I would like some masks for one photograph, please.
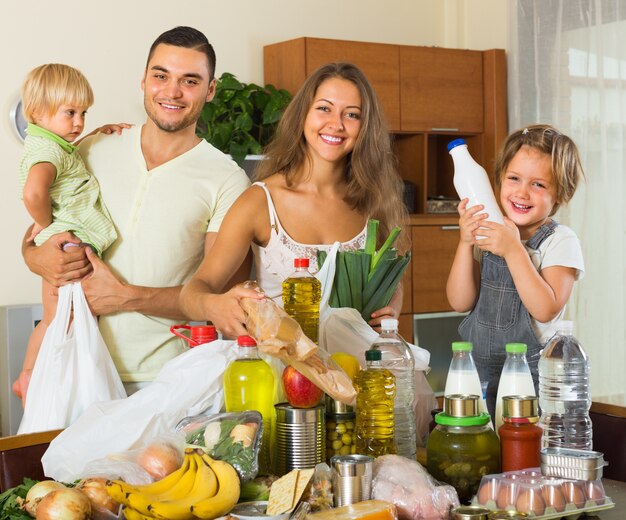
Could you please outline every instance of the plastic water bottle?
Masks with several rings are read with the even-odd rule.
[[[452,343],[452,358],[447,376],[444,394],[445,396],[458,394],[463,395],[475,395],[479,396],[478,404],[479,412],[488,412],[479,377],[472,355],[473,345],[471,342],[465,342],[459,341]],[[493,424],[489,424],[493,429]]]
[[[397,454],[412,460],[416,460],[416,419],[414,410],[415,392],[415,376],[414,372],[415,364],[412,352],[406,342],[398,333],[398,319],[382,319],[381,324],[381,333],[371,346],[370,350],[381,351],[381,365],[388,370],[395,376],[396,386],[396,393],[394,401],[395,433],[395,439]]]
[[[300,325],[304,334],[317,344],[319,332],[319,312],[321,296],[321,282],[311,274],[308,269],[309,265],[309,258],[296,258],[294,261],[295,272],[282,282],[282,294],[283,306],[288,315],[297,321]]]
[[[271,471],[271,443],[275,412],[274,405],[274,375],[271,366],[259,357],[255,340],[249,336],[239,336],[237,340],[237,357],[227,366],[223,376],[225,408],[227,412],[240,412],[250,410],[257,410],[263,416],[263,433],[259,464],[261,471]]]
[[[362,455],[377,456],[396,453],[394,429],[394,401],[396,390],[395,376],[390,371],[381,366],[382,352],[375,350],[369,350],[365,352],[366,368],[358,373],[354,381],[354,385],[357,391],[356,408],[356,452]]]
[[[541,410],[540,424],[543,428],[542,447],[563,447],[588,450],[592,450],[592,425],[589,415],[589,409],[591,404],[589,384],[589,363],[587,354],[573,334],[573,323],[569,321],[560,321],[557,325],[557,332],[542,351],[539,363],[539,403]]]
[[[473,159],[469,152],[467,145],[464,139],[458,139],[451,141],[448,145],[448,150],[453,159],[454,169],[453,184],[460,198],[469,198],[468,208],[480,204],[484,206],[484,212],[489,215],[487,220],[501,224],[504,222],[502,213],[497,203],[492,187],[485,169]]]
[[[502,398],[505,396],[536,396],[536,393],[531,373],[526,359],[527,345],[523,343],[508,343],[505,348],[507,354],[501,375],[497,393],[495,415],[496,430],[498,432],[503,423],[502,412]]]

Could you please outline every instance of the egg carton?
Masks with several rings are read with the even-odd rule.
[[[615,505],[605,493],[601,479],[584,481],[546,476],[542,475],[540,467],[498,474],[485,475],[482,479],[476,495],[472,501],[472,505],[481,505],[491,510],[501,510],[514,511],[527,514],[529,519],[546,520],[561,518],[575,519],[583,513],[610,509]]]

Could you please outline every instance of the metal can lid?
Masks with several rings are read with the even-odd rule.
[[[525,513],[518,512],[514,511],[498,510],[499,511],[491,511],[488,516],[488,520],[524,520],[530,517]]]
[[[338,415],[355,416],[355,407],[350,405],[345,404],[340,401],[332,399],[332,397],[326,395],[325,401],[326,415]]]
[[[478,402],[479,396],[472,394],[453,394],[444,396],[444,411],[446,415],[453,417],[467,417],[479,415],[478,406]]]
[[[490,510],[486,508],[479,506],[460,506],[452,509],[450,517],[451,520],[487,520]]]
[[[525,396],[514,395],[510,396],[504,396],[502,399],[502,414],[505,421],[508,418],[527,418],[529,419],[538,417],[538,398],[534,396]]]

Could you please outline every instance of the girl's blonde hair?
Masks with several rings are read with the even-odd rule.
[[[22,109],[25,119],[33,124],[36,112],[45,113],[50,116],[54,114],[61,105],[69,104],[87,108],[93,104],[94,100],[93,92],[87,80],[79,70],[64,64],[44,64],[32,70],[27,76],[21,88]]]
[[[508,136],[496,160],[495,169],[495,179],[497,188],[499,189],[509,164],[520,149],[524,146],[531,147],[551,157],[552,175],[556,185],[556,202],[550,215],[554,215],[560,206],[568,203],[575,193],[578,183],[584,179],[584,173],[577,148],[573,140],[550,125],[544,124],[536,124],[515,131]]]
[[[329,63],[319,68],[307,78],[286,109],[278,125],[274,138],[264,151],[266,160],[260,161],[254,176],[255,180],[262,180],[277,172],[284,175],[288,186],[292,186],[304,165],[312,166],[307,153],[307,145],[304,135],[304,123],[319,87],[325,81],[332,78],[338,78],[350,81],[357,87],[361,98],[361,127],[353,150],[347,157],[344,175],[347,186],[345,201],[354,209],[363,214],[380,221],[379,239],[384,240],[394,226],[402,226],[403,230],[398,239],[397,246],[400,251],[405,251],[410,245],[407,211],[403,201],[403,184],[396,167],[396,159],[392,151],[389,131],[378,97],[363,72],[354,65],[347,63]]]

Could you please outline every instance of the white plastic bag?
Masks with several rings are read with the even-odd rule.
[[[58,481],[69,482],[88,475],[83,474],[88,463],[111,454],[138,448],[150,439],[174,432],[176,426],[183,417],[205,413],[218,413],[223,405],[222,375],[227,365],[234,356],[234,341],[217,340],[193,348],[166,363],[152,383],[125,399],[97,403],[88,408],[77,421],[67,428],[52,441],[42,460],[45,475]]]
[[[353,355],[364,365],[364,352],[369,349],[371,345],[378,336],[377,332],[365,321],[357,309],[347,308],[331,308],[329,304],[330,295],[335,274],[336,258],[340,243],[336,241],[329,252],[323,265],[316,275],[322,286],[320,309],[319,346],[330,353],[341,351]],[[433,391],[425,376],[429,371],[430,352],[425,349],[407,342],[415,360],[415,388],[416,398],[414,406],[418,439],[423,439],[427,436],[431,417],[431,410],[436,408],[436,399]]]
[[[28,390],[23,418],[18,429],[19,434],[64,428],[73,423],[86,408],[95,402],[126,397],[123,385],[99,330],[96,318],[90,312],[80,282],[59,287],[57,311],[45,334],[33,371]],[[70,319],[73,308],[73,318],[70,326]]]

